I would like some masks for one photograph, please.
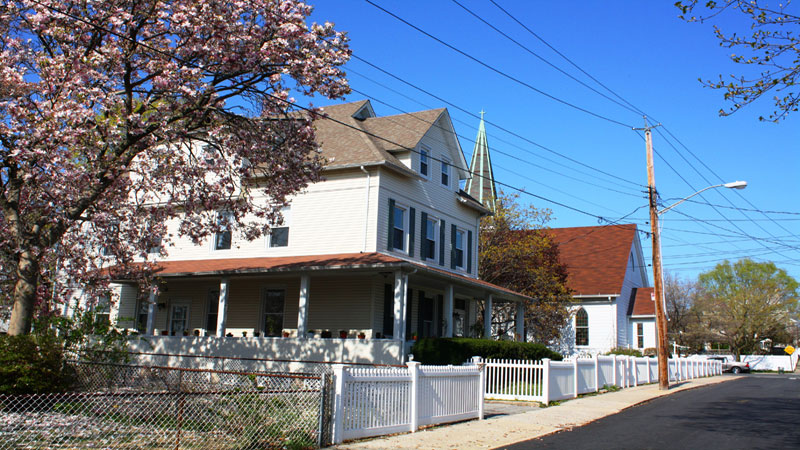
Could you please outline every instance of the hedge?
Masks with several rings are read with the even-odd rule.
[[[546,357],[557,361],[562,360],[562,356],[541,344],[469,338],[424,338],[417,341],[413,346],[411,350],[415,360],[424,364],[439,365],[460,365],[475,356],[480,356],[486,359],[501,359],[540,360]]]
[[[26,335],[16,336],[1,335],[0,340],[0,394],[9,394],[13,395],[61,392],[67,391],[73,382],[73,374],[71,370],[64,362],[62,342],[56,338],[49,336]]]

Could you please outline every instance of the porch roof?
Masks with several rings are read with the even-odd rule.
[[[512,300],[531,300],[531,298],[506,288],[484,281],[377,252],[371,253],[357,253],[279,257],[238,258],[170,261],[157,262],[154,274],[161,277],[170,278],[193,276],[203,276],[249,274],[264,274],[271,273],[358,269],[401,269],[412,270],[447,279],[454,283],[485,290],[495,295]]]

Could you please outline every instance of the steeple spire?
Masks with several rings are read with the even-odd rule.
[[[484,117],[485,111],[482,110],[478,133],[475,142],[470,165],[470,177],[467,181],[466,186],[466,191],[469,195],[478,200],[487,208],[494,211],[497,194],[496,191],[487,138],[486,134]]]

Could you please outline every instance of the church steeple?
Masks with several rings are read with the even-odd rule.
[[[484,116],[485,112],[481,110],[481,119],[477,136],[475,142],[470,165],[470,177],[467,181],[466,186],[466,191],[469,195],[478,200],[489,209],[494,211],[497,194],[494,181],[488,143],[485,128]]]

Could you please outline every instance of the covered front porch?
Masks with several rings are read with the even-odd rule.
[[[502,301],[518,303],[515,336],[524,337],[523,318],[525,297],[489,283],[378,253],[297,257],[164,262],[149,297],[140,297],[138,286],[119,280],[115,290],[119,298],[114,312],[119,327],[134,329],[147,336],[164,336],[150,340],[165,348],[195,349],[198,345],[214,353],[246,353],[248,357],[286,359],[333,358],[337,361],[390,364],[403,362],[413,341],[419,337],[490,336],[492,302]],[[476,327],[481,309],[484,315],[483,330]]]

